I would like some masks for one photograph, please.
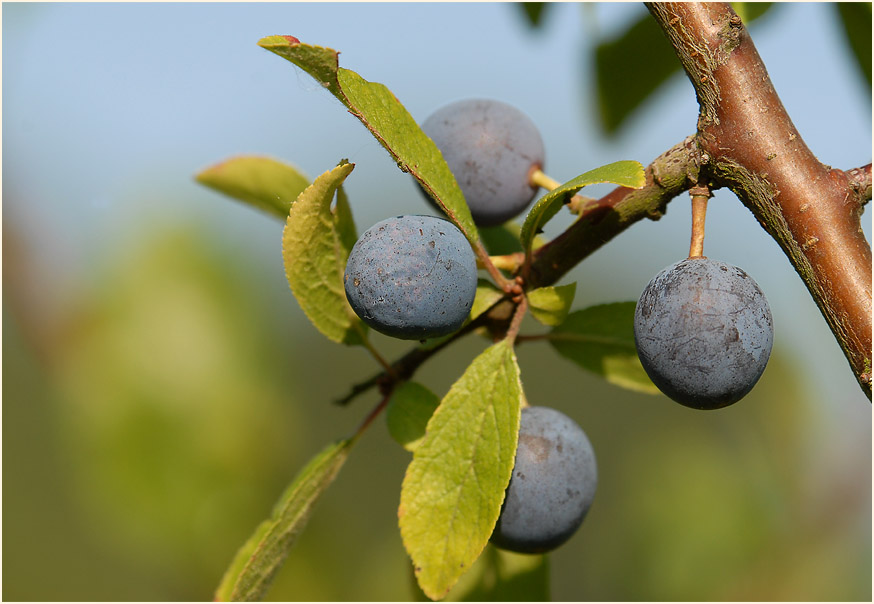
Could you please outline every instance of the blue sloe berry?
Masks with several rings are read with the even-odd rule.
[[[591,506],[597,486],[597,467],[593,448],[585,433],[572,419],[557,410],[547,407],[526,407],[522,409],[515,464],[497,523],[490,541],[499,548],[522,553],[543,553],[554,549],[568,540],[577,530]]]
[[[765,369],[772,348],[773,326],[769,305],[762,291],[749,275],[737,267],[703,257],[692,257],[665,268],[645,288],[637,304],[634,319],[634,332],[638,355],[647,374],[662,392],[677,402],[696,409],[716,409],[735,403],[751,390]]]
[[[471,99],[454,102],[439,109],[424,121],[421,128],[435,143],[440,150],[464,195],[475,223],[480,227],[496,226],[520,214],[532,200],[538,189],[530,184],[530,175],[533,169],[542,167],[545,153],[542,139],[536,126],[524,113],[512,106],[499,101],[483,99]]]
[[[393,217],[379,222],[363,233],[350,252],[344,276],[345,292],[351,307],[364,322],[379,332],[401,339],[425,339],[449,334],[459,329],[469,314],[475,296],[477,280],[476,260],[470,244],[460,230],[447,220],[431,216],[406,215]]]

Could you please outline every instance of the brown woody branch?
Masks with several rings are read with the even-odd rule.
[[[647,7],[667,35],[696,91],[700,107],[696,141],[702,154],[709,160],[703,169],[714,184],[729,187],[753,213],[768,233],[777,241],[808,288],[844,352],[862,389],[871,398],[872,299],[871,249],[862,232],[859,218],[871,188],[870,166],[846,172],[821,164],[803,141],[777,95],[763,63],[742,22],[727,3],[649,3]]]
[[[535,288],[553,284],[582,260],[633,224],[644,218],[658,219],[664,214],[666,203],[696,183],[702,158],[693,138],[689,137],[654,160],[645,170],[646,185],[641,189],[618,188],[599,200],[586,204],[579,218],[563,233],[536,251],[528,277],[528,288]]]
[[[698,94],[700,109],[697,136],[687,138],[654,160],[646,169],[646,185],[641,189],[618,188],[600,199],[586,204],[578,220],[570,228],[535,252],[528,276],[529,289],[553,284],[585,258],[642,218],[659,219],[670,200],[707,178],[711,187],[728,186],[742,201],[780,245],[808,287],[844,351],[863,390],[871,398],[871,250],[861,231],[860,217],[865,201],[871,199],[872,183],[871,164],[845,172],[822,165],[806,147],[779,100],[762,63],[740,19],[727,4],[648,4],[650,11],[668,35]],[[507,330],[510,317],[506,300],[467,326],[459,337],[483,325],[495,338]],[[392,364],[401,379],[409,379],[422,364],[450,341],[432,350],[415,348]],[[384,371],[355,386],[339,403],[344,404],[388,378]]]

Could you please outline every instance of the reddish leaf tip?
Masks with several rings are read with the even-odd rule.
[[[281,36],[286,39],[290,44],[294,45],[298,45],[300,44],[300,40],[294,36],[286,35]]]

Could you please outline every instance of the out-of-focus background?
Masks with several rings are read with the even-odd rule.
[[[357,168],[345,183],[359,230],[391,214],[430,211],[416,188],[365,129],[308,76],[255,44],[265,35],[287,34],[341,51],[341,65],[388,86],[419,121],[447,102],[472,96],[498,98],[523,109],[541,129],[547,147],[547,172],[560,182],[618,158],[647,162],[694,131],[697,107],[690,84],[678,73],[611,135],[601,127],[595,91],[594,48],[617,37],[647,12],[641,4],[553,5],[534,30],[517,6],[502,4],[200,4],[6,4],[2,6],[3,249],[3,598],[7,600],[209,600],[227,564],[300,467],[329,441],[349,434],[377,401],[374,392],[343,409],[331,402],[377,369],[363,351],[330,344],[307,322],[286,284],[280,252],[281,222],[196,185],[193,174],[234,154],[265,154],[290,162],[313,178],[348,156]],[[731,193],[720,192],[709,205],[706,255],[743,267],[758,281],[772,304],[776,333],[773,357],[760,383],[744,401],[718,412],[696,412],[659,397],[624,391],[576,368],[542,343],[520,346],[519,358],[528,401],[561,409],[583,425],[598,454],[600,483],[594,507],[577,536],[551,556],[552,596],[558,600],[867,600],[872,599],[871,404],[857,387],[847,363],[803,285],[775,244]],[[417,597],[396,524],[400,484],[409,455],[391,440],[382,421],[373,425],[323,499],[268,596],[276,600],[407,600]],[[839,16],[830,4],[776,5],[749,28],[798,130],[824,163],[849,170],[871,160],[871,90],[852,57]],[[637,224],[579,266],[566,280],[579,280],[575,307],[636,299],[650,277],[688,251],[689,204],[678,198],[660,221]],[[470,339],[425,367],[418,378],[441,395],[486,343]],[[376,335],[375,344],[391,359],[407,346]],[[546,231],[550,236],[570,222],[567,216]],[[870,242],[870,209],[862,220]]]

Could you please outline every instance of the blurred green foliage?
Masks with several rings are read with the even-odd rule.
[[[845,38],[851,51],[862,74],[867,81],[869,94],[872,81],[872,2],[840,2],[835,4],[844,29]]]
[[[4,287],[4,509],[11,522],[4,524],[4,597],[19,600],[208,599],[235,553],[301,466],[328,441],[347,435],[376,400],[366,397],[341,410],[329,401],[375,368],[362,352],[330,344],[300,317],[286,317],[294,302],[289,292],[287,308],[261,296],[266,281],[283,277],[245,269],[252,259],[235,258],[196,228],[154,226],[101,267],[79,298],[65,302],[65,322],[46,343],[27,330],[39,305],[23,303]],[[786,353],[778,348],[758,387],[742,402],[725,410],[705,414],[679,407],[666,399],[621,390],[563,360],[545,343],[530,343],[518,349],[528,401],[560,408],[581,423],[598,451],[601,481],[592,511],[578,535],[550,557],[552,597],[577,600],[870,599],[870,433],[858,443],[853,456],[843,458],[817,439],[824,427]],[[330,488],[267,596],[272,600],[405,600],[417,597],[396,525],[400,485],[410,454],[392,440],[384,423],[377,422],[354,451],[336,483]],[[441,394],[487,342],[473,339],[421,372],[421,381]],[[33,258],[19,251],[4,264],[23,262]],[[30,273],[52,270],[30,261]],[[389,339],[376,342],[396,354]]]
[[[536,28],[542,25],[544,15],[551,5],[547,2],[517,2],[519,3],[514,3],[527,23],[533,28]]]
[[[664,33],[649,14],[643,14],[619,35],[599,41],[593,54],[595,67],[597,96],[600,121],[605,133],[615,135],[637,109],[649,101],[657,91],[670,79],[681,72],[681,65]],[[741,2],[732,4],[748,25],[766,13],[774,3],[766,2]]]

